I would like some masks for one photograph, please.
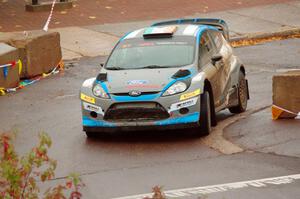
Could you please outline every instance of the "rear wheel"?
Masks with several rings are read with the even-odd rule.
[[[230,107],[229,110],[232,113],[240,113],[245,112],[247,107],[248,93],[247,82],[244,74],[241,70],[239,76],[238,94],[238,105],[233,107]]]
[[[211,111],[210,95],[208,91],[205,91],[201,96],[200,114],[200,122],[199,120],[200,126],[200,131],[201,135],[209,135],[209,134],[211,131]]]

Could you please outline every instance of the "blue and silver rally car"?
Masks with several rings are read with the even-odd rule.
[[[233,54],[233,50],[228,42],[229,38],[227,25],[222,19],[201,19],[184,19],[157,23],[151,26],[128,33],[117,43],[106,62],[96,77],[88,79],[82,84],[80,95],[82,110],[83,129],[89,137],[101,132],[126,130],[194,128],[200,134],[209,134],[211,127],[217,125],[216,116],[217,112],[227,108],[233,113],[245,112],[249,97],[248,86],[246,78],[245,68],[241,61]]]

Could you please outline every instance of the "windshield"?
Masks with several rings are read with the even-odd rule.
[[[133,39],[125,40],[118,45],[114,50],[109,59],[106,65],[106,69],[118,70],[127,69],[154,68],[174,67],[178,67],[188,65],[193,63],[194,59],[194,55],[195,47],[194,48],[195,41],[194,37],[176,37],[171,38],[147,39]]]

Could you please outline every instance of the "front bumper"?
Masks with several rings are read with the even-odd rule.
[[[199,126],[200,108],[200,89],[184,92],[184,93],[166,97],[160,97],[160,94],[149,96],[142,96],[139,98],[133,98],[123,97],[120,99],[112,95],[110,99],[105,99],[95,98],[93,101],[89,98],[81,98],[82,110],[82,123],[84,131],[107,132],[141,130],[150,130],[178,129],[195,127]],[[156,103],[166,111],[168,116],[167,118],[163,117],[158,119],[154,119],[148,118],[132,120],[132,119],[123,118],[120,120],[108,119],[107,117],[110,109],[117,104],[138,104],[140,103]],[[179,112],[183,108],[187,108],[188,112]],[[91,112],[97,112],[96,117]],[[85,93],[86,96],[93,96]]]
[[[170,118],[165,120],[146,122],[109,122],[101,120],[97,120],[86,117],[83,117],[83,129],[84,131],[93,132],[106,132],[129,131],[152,130],[162,130],[181,129],[198,127],[199,125],[198,120],[199,122],[199,114],[200,113],[197,112],[190,114],[181,117],[175,118]]]
[[[104,127],[95,127],[83,126],[83,131],[87,132],[91,132],[100,133],[100,132],[105,133],[111,133],[123,131],[131,132],[132,131],[141,131],[160,130],[172,130],[176,129],[177,130],[182,129],[195,128],[199,126],[198,123],[192,123],[188,124],[182,124],[163,126],[141,126],[131,127],[127,126],[121,127],[108,128]]]

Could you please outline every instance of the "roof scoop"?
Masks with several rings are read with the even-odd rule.
[[[172,37],[175,32],[176,32],[177,28],[177,26],[168,26],[166,27],[150,27],[146,29],[145,30],[143,36],[145,39],[150,38],[159,38]]]
[[[177,79],[177,78],[181,78],[191,75],[191,72],[189,70],[183,69],[181,69],[177,71],[172,77],[172,78]]]

